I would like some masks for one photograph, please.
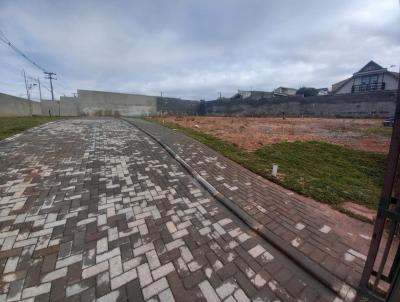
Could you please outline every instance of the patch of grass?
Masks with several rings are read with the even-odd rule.
[[[33,127],[52,121],[60,119],[59,117],[0,117],[0,140],[4,139]]]
[[[211,135],[170,123],[165,123],[164,126],[175,129],[199,141],[250,170],[287,188],[339,208],[342,202],[351,201],[376,210],[383,181],[386,156],[382,154],[353,150],[327,143],[314,141],[304,142],[285,142],[265,146],[253,152],[244,151],[233,145]],[[272,163],[279,164],[279,171],[277,179],[271,176]]]
[[[338,206],[345,201],[352,201],[376,210],[382,185],[385,165],[385,155],[361,151],[356,151],[332,144],[314,141],[308,142],[286,142],[266,146],[254,152],[263,167],[267,167],[262,176],[269,174],[272,163],[278,163],[283,176],[281,181],[284,186],[326,203]]]
[[[390,138],[392,133],[392,128],[390,127],[373,127],[369,128],[356,128],[355,130],[365,136],[380,136],[386,138]]]

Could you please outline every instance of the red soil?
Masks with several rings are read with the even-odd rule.
[[[162,121],[176,123],[182,126],[202,131],[220,138],[224,140],[235,144],[241,148],[247,150],[255,150],[259,148],[263,145],[287,141],[308,141],[313,140],[331,143],[347,147],[352,149],[384,153],[388,152],[390,138],[381,133],[389,131],[382,127],[382,120],[372,119],[298,118],[262,118],[240,117],[183,117],[167,116],[158,118]]]

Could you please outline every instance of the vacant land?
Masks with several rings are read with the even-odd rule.
[[[282,142],[307,141],[320,141],[340,145],[351,149],[383,153],[388,151],[391,132],[391,128],[386,128],[382,126],[382,120],[372,119],[338,119],[316,118],[272,118],[219,117],[162,117],[165,122],[175,123],[185,127],[195,129],[212,135],[218,137],[227,142],[232,143],[245,150],[257,150],[262,146]]]
[[[0,117],[0,140],[16,134],[33,127],[52,121],[61,119],[57,117]]]
[[[167,117],[158,118],[158,122],[168,127],[177,129],[198,140],[256,173],[274,181],[288,188],[320,201],[330,204],[342,210],[353,210],[352,204],[356,203],[371,209],[376,209],[382,184],[387,149],[391,130],[381,127],[378,120],[291,119],[257,118],[168,117]],[[271,168],[273,163],[279,164],[279,172],[277,178],[271,177]],[[298,124],[301,131],[297,128],[296,123]],[[375,146],[379,143],[383,146]]]

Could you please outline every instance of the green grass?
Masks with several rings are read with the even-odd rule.
[[[52,121],[61,119],[57,117],[0,117],[0,140],[4,139],[33,127]]]
[[[392,128],[390,127],[372,127],[370,128],[360,128],[354,129],[358,132],[359,132],[365,136],[371,136],[375,137],[376,136],[380,136],[386,138],[390,138],[392,133]]]
[[[252,171],[285,187],[343,210],[340,205],[346,201],[351,201],[376,210],[383,181],[386,156],[382,154],[352,150],[339,146],[327,143],[314,141],[306,142],[287,142],[264,146],[254,152],[249,152],[242,150],[235,146],[211,135],[170,123],[165,123],[164,126],[177,129],[181,132],[201,142]],[[271,176],[272,163],[280,165],[277,179]]]

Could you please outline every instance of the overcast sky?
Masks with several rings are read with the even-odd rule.
[[[61,94],[71,95],[78,89],[88,89],[159,95],[162,90],[164,95],[193,99],[214,99],[221,90],[223,96],[231,96],[239,89],[269,91],[278,86],[284,86],[297,88],[302,86],[327,87],[350,76],[372,59],[384,67],[400,64],[400,13],[399,0],[268,0],[204,0],[90,1],[86,0],[44,1],[0,0],[0,29],[15,45],[40,65],[58,75],[55,85],[57,96]],[[30,76],[41,77],[45,85],[49,86],[42,73],[19,56],[4,44],[0,44],[0,92],[23,96],[25,91],[21,70],[25,69]],[[48,91],[44,89],[45,98],[50,98]],[[34,97],[39,97],[35,90]]]

